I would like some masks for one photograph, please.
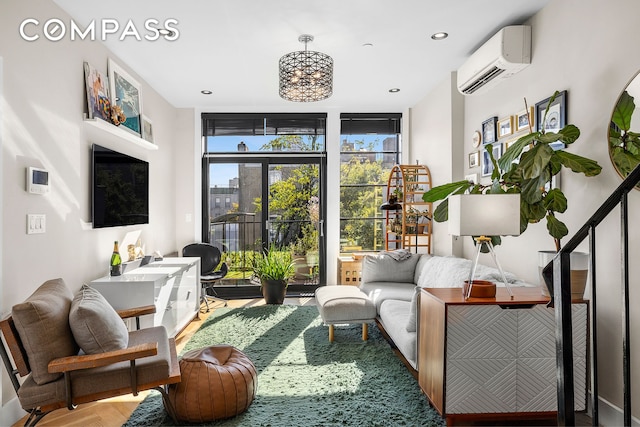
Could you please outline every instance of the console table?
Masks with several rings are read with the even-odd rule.
[[[496,298],[471,298],[465,301],[460,288],[426,288],[421,291],[418,345],[419,386],[449,425],[453,425],[456,419],[490,418],[518,418],[554,417],[557,408],[556,395],[555,321],[553,309],[545,307],[549,299],[543,296],[539,287],[512,287],[514,299],[510,298],[505,288],[497,288]],[[587,303],[581,302],[572,304],[574,353],[575,410],[580,411],[586,408],[587,340]]]
[[[119,276],[106,276],[93,281],[89,284],[102,294],[116,310],[152,305],[156,305],[156,313],[140,317],[140,327],[146,327],[164,325],[169,336],[174,337],[181,331],[198,315],[199,309],[200,281],[200,257],[177,257],[175,258],[166,258],[126,272]]]

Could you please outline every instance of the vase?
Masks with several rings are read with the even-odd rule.
[[[287,286],[287,281],[283,280],[261,280],[261,288],[263,296],[265,300],[266,304],[276,304],[280,305],[283,304],[285,298]]]
[[[570,261],[571,269],[570,273],[571,281],[571,292],[572,300],[579,299],[577,300],[583,299],[588,274],[589,254],[582,252],[572,252],[570,255]],[[538,265],[540,285],[541,285],[543,295],[550,296],[542,275],[543,268],[553,259],[557,252],[555,251],[538,251],[539,258]]]

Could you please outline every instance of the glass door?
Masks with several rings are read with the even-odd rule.
[[[297,272],[289,285],[288,292],[294,294],[312,293],[319,284],[324,282],[325,272],[324,261],[324,216],[321,172],[325,156],[302,157],[294,155],[268,157],[240,156],[219,156],[204,158],[203,191],[203,240],[219,247],[230,271],[215,289],[223,297],[259,296],[259,283],[252,277],[251,260],[265,248],[272,245],[291,254]]]

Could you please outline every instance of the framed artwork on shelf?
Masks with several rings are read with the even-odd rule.
[[[531,125],[531,131],[535,130],[534,115],[534,107],[529,107],[529,111],[525,110],[520,111],[516,116],[515,121],[515,131],[518,132],[528,130],[530,129],[529,125]]]
[[[142,111],[141,85],[122,68],[109,58],[108,63],[109,83],[111,95],[111,103],[120,107],[125,115],[125,120],[121,125],[124,129],[141,137],[142,133],[141,113]]]
[[[469,168],[474,168],[479,166],[479,153],[480,152],[476,151],[469,154]]]
[[[509,116],[507,117],[499,120],[497,125],[499,138],[510,135],[513,133],[513,116]]]
[[[151,143],[154,143],[153,132],[153,128],[151,120],[147,117],[143,115],[141,115],[141,119],[142,127],[141,125],[142,134],[142,138],[147,141]]]
[[[482,123],[482,143],[486,145],[487,144],[495,142],[497,140],[496,135],[496,131],[497,117],[494,116],[486,120]]]
[[[111,105],[110,101],[108,81],[100,71],[96,69],[87,62],[84,62],[84,67],[85,81],[87,100],[87,119],[99,118],[111,123]]]
[[[545,99],[535,104],[535,121],[537,125],[537,131],[544,129],[545,132],[556,132],[566,125],[566,115],[567,93],[566,90],[559,93],[549,107],[549,112],[546,111],[548,105],[551,97]],[[543,124],[543,120],[545,117],[546,112],[546,119]]]
[[[494,168],[489,156],[488,151],[485,149],[482,153],[482,177],[491,176]],[[492,146],[492,152],[493,156],[496,161],[501,157],[502,153],[502,144],[497,144]]]

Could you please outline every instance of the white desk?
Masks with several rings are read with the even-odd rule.
[[[92,281],[90,285],[101,293],[116,310],[152,305],[156,305],[156,313],[152,315],[142,316],[140,320],[141,327],[146,327],[164,325],[169,336],[173,337],[186,327],[190,321],[198,315],[199,307],[200,283],[200,257],[182,257],[180,258],[166,258],[126,272],[120,276],[106,276]]]

